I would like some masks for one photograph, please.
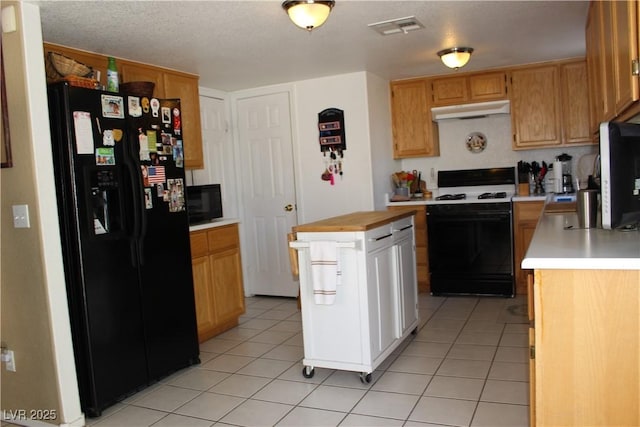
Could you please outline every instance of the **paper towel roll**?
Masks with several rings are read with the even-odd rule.
[[[563,173],[562,168],[562,162],[557,160],[553,164],[553,193],[563,193],[563,186],[562,177]]]

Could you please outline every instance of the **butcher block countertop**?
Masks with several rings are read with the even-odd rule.
[[[349,232],[366,231],[406,217],[412,216],[414,211],[367,211],[365,212],[356,212],[348,214],[325,219],[310,223],[295,226],[293,229],[296,232],[339,232],[344,231]]]

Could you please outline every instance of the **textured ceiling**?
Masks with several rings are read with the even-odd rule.
[[[463,70],[470,71],[586,55],[584,33],[589,1],[380,1],[338,0],[326,24],[309,33],[293,25],[281,7],[281,1],[211,1],[29,1],[40,6],[44,41],[55,43],[200,74],[200,86],[230,91],[365,70],[390,80],[419,76],[455,73],[443,66],[436,55],[437,50],[454,46],[469,46],[475,49],[470,62]],[[426,28],[404,34],[381,36],[367,26],[371,23],[415,15]]]

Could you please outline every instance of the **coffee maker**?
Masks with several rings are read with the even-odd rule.
[[[565,194],[574,192],[573,180],[571,168],[571,162],[572,156],[564,153],[556,157],[556,159],[553,163],[553,183],[554,193],[561,193]]]

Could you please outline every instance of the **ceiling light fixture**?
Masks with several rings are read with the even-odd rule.
[[[317,27],[321,26],[326,20],[335,4],[335,0],[287,0],[282,3],[282,7],[287,13],[292,22],[299,27],[310,31]]]
[[[455,70],[462,67],[467,64],[474,49],[469,47],[454,47],[439,51],[437,54],[441,59],[446,66]]]

